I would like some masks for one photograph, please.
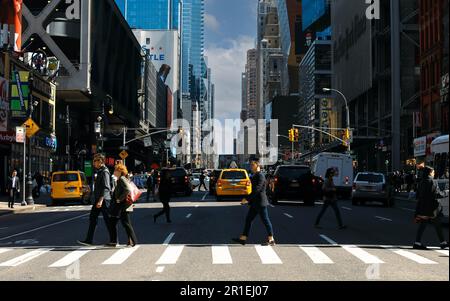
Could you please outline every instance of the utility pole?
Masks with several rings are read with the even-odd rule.
[[[70,131],[70,118],[69,109],[69,105],[66,105],[66,116],[67,134],[67,138],[66,152],[67,158],[66,169],[67,171],[70,170]]]

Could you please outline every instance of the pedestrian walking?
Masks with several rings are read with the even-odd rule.
[[[101,154],[95,154],[93,162],[94,167],[98,172],[95,180],[94,189],[94,203],[91,209],[89,221],[89,228],[86,237],[86,239],[82,241],[78,241],[78,243],[86,246],[92,245],[95,231],[97,225],[98,217],[101,213],[105,222],[107,229],[111,242],[111,232],[109,210],[110,205],[111,201],[111,195],[112,187],[111,178],[112,178],[108,169],[105,165],[105,157]]]
[[[161,174],[160,182],[158,186],[158,191],[159,199],[163,205],[163,209],[158,213],[153,216],[154,222],[155,224],[156,222],[158,217],[164,214],[166,215],[166,219],[167,223],[171,223],[170,214],[170,205],[169,205],[171,194],[172,189],[171,185],[171,181],[170,174],[168,170],[161,170],[160,176]]]
[[[248,198],[242,200],[241,204],[249,204],[250,207],[246,217],[244,229],[242,235],[238,238],[233,238],[232,240],[245,246],[249,233],[253,220],[259,215],[267,231],[268,238],[264,245],[274,246],[275,244],[272,222],[271,224],[268,212],[268,199],[266,193],[266,181],[265,176],[261,173],[261,169],[259,159],[256,158],[251,161],[251,169],[253,176],[251,177],[252,191]]]
[[[119,219],[127,234],[128,239],[127,246],[134,247],[137,243],[136,235],[131,223],[130,215],[133,210],[133,205],[128,203],[127,200],[132,190],[129,179],[127,178],[128,172],[126,166],[122,164],[117,164],[115,167],[114,174],[117,179],[116,185],[113,194],[111,208],[111,217],[110,221],[111,225],[111,242],[106,246],[115,247],[118,245],[117,226]]]
[[[13,170],[11,177],[8,178],[7,186],[7,190],[5,191],[9,194],[8,208],[14,208],[14,206],[17,194],[20,192],[20,179],[17,175],[17,171]]]
[[[201,187],[203,186],[205,190],[205,191],[209,191],[208,190],[205,183],[205,177],[206,179],[205,171],[202,171],[199,178],[200,179],[200,183],[199,186],[198,191],[201,191]]]
[[[445,193],[439,190],[438,186],[434,180],[435,172],[433,168],[427,166],[423,168],[423,176],[421,181],[419,184],[417,194],[417,203],[415,215],[415,220],[419,225],[416,236],[416,240],[413,246],[414,249],[427,250],[428,248],[422,244],[422,237],[427,225],[432,225],[435,229],[440,242],[441,249],[444,249],[448,248],[448,242],[445,240],[441,224],[440,218],[442,215],[442,208],[438,200],[439,198],[443,198],[448,195],[448,191]]]
[[[329,168],[326,172],[325,178],[326,178],[324,182],[322,187],[324,204],[321,211],[318,216],[315,223],[315,228],[320,228],[319,224],[321,219],[325,213],[328,207],[332,207],[335,213],[338,223],[339,229],[344,229],[347,227],[343,223],[339,209],[337,205],[337,199],[336,188],[334,183],[333,178],[335,174],[335,170],[333,168]]]
[[[153,169],[148,176],[146,182],[147,193],[146,198],[146,202],[149,202],[150,196],[150,195],[154,196],[154,179],[153,175],[154,171]]]

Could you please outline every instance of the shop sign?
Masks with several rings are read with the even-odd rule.
[[[0,78],[0,131],[7,131],[8,122],[9,104],[9,83],[5,78],[1,77]]]
[[[10,144],[15,143],[16,139],[16,136],[14,132],[0,132],[0,144]]]
[[[415,139],[414,140],[414,156],[417,157],[425,156],[426,155],[427,143],[427,137],[425,136]]]

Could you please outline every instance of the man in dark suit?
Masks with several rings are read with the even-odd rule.
[[[17,193],[21,192],[20,191],[20,180],[18,176],[17,178],[17,172],[15,169],[12,173],[12,176],[8,178],[7,188],[7,192],[9,196],[8,208],[14,208],[14,205]]]
[[[260,159],[254,158],[251,163],[251,168],[253,175],[251,179],[252,187],[252,191],[248,198],[242,200],[241,204],[249,204],[250,206],[246,219],[243,234],[238,238],[234,238],[233,241],[237,242],[243,245],[246,243],[251,226],[252,222],[258,214],[266,228],[268,235],[268,240],[263,244],[271,246],[275,245],[275,241],[273,235],[273,229],[268,213],[268,208],[269,202],[266,193],[266,181],[265,177],[261,172],[259,160]]]

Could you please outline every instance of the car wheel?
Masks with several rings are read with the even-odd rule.
[[[59,204],[59,202],[53,199],[51,201],[51,206],[58,206]]]
[[[217,202],[221,202],[223,200],[222,197],[216,196],[216,200]]]

